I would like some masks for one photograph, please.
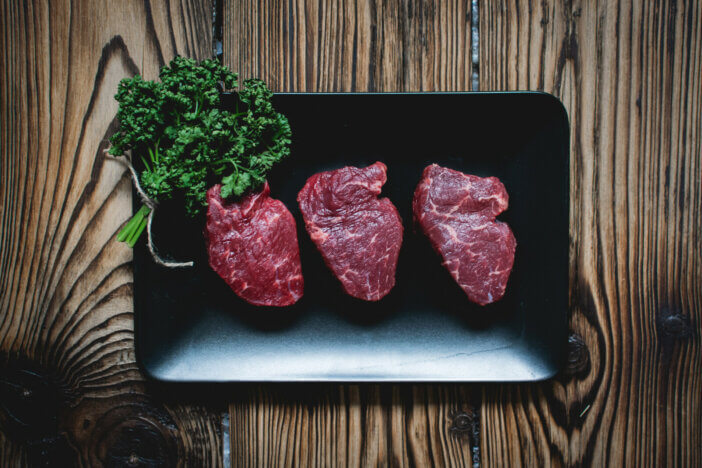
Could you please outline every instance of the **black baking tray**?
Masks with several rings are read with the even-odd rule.
[[[156,241],[162,251],[179,260],[195,259],[195,268],[169,271],[153,263],[143,243],[135,248],[134,269],[135,323],[138,361],[148,376],[164,381],[531,381],[549,378],[558,371],[564,359],[567,338],[569,218],[569,124],[563,105],[553,96],[535,92],[483,93],[275,94],[275,106],[289,118],[293,133],[292,155],[270,174],[271,195],[283,201],[296,218],[305,286],[304,297],[294,306],[282,309],[253,307],[238,298],[207,264],[202,233],[205,218],[185,219],[174,204],[161,206],[155,221]],[[402,217],[405,230],[394,290],[378,303],[369,303],[346,296],[306,234],[295,197],[310,175],[347,165],[365,166],[381,160],[388,166],[388,181],[382,192],[396,205]],[[503,300],[484,307],[469,302],[411,220],[411,199],[424,167],[433,163],[480,176],[496,176],[506,185],[510,198],[509,209],[497,218],[510,224],[518,243],[512,274]],[[232,96],[224,96],[223,106],[231,105]]]

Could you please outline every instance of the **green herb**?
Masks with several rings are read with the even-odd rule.
[[[291,132],[287,119],[272,107],[272,93],[260,79],[245,80],[240,87],[237,76],[216,60],[206,59],[199,63],[192,59],[177,57],[160,70],[160,81],[147,81],[138,76],[121,80],[115,98],[119,103],[118,118],[120,125],[119,131],[112,136],[110,153],[117,156],[131,150],[133,164],[140,168],[140,182],[146,193],[155,201],[171,200],[176,194],[181,194],[187,215],[196,216],[206,205],[206,189],[217,182],[222,184],[221,194],[223,198],[238,197],[262,184],[273,165],[289,155]],[[149,209],[143,206],[120,232],[117,238],[133,246],[144,228]],[[222,89],[235,91],[237,97],[236,108],[232,111],[220,109],[220,93]]]
[[[134,237],[138,231],[140,235],[144,228],[140,228],[141,224],[146,225],[147,217],[151,210],[146,206],[142,206],[120,232],[117,237],[117,241],[126,242],[133,248],[134,243],[129,243],[130,239],[134,238],[135,243],[139,236]]]

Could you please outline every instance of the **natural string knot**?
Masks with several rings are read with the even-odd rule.
[[[107,157],[116,161],[122,164],[129,170],[133,184],[141,200],[150,210],[147,219],[147,244],[154,261],[158,264],[168,268],[183,268],[195,266],[193,261],[185,262],[176,262],[163,259],[158,253],[153,242],[152,227],[152,221],[156,211],[157,206],[157,202],[149,197],[147,193],[142,188],[136,171],[130,160],[125,156],[115,156],[108,153],[109,148],[104,150]]]

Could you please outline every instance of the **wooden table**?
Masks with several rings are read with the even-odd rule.
[[[699,465],[702,461],[702,234],[702,6],[700,2],[578,1],[554,2],[516,1],[288,0],[241,0],[216,7],[224,62],[245,76],[261,76],[277,91],[382,91],[539,89],[558,95],[567,107],[571,123],[570,316],[571,336],[567,368],[552,382],[515,385],[253,385],[218,387],[156,385],[145,381],[136,364],[133,345],[131,251],[113,239],[132,209],[130,183],[122,167],[104,159],[105,138],[115,130],[116,103],[112,98],[119,78],[140,73],[150,79],[175,54],[204,58],[213,52],[213,4],[193,0],[97,2],[93,1],[3,1],[0,17],[0,104],[0,466],[39,464],[205,466],[222,464],[221,416],[229,407],[232,465],[491,465]]]

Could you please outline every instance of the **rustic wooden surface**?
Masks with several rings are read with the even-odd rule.
[[[470,90],[471,82],[470,44],[471,40],[470,2],[465,0],[431,1],[313,0],[238,0],[224,3],[223,46],[225,63],[245,77],[255,76],[265,79],[272,89],[278,91],[389,91]]]
[[[232,461],[242,466],[257,460],[272,465],[281,460],[322,465],[407,464],[470,464],[473,459],[487,466],[592,465],[693,465],[702,463],[700,326],[702,290],[701,200],[702,18],[699,2],[549,2],[479,2],[479,81],[481,90],[520,89],[546,90],[562,98],[571,119],[571,337],[567,368],[554,382],[522,385],[320,386],[293,393],[276,386],[252,386],[230,406],[232,430]],[[224,16],[224,60],[247,76],[257,75],[266,78],[277,91],[470,90],[470,2],[337,2],[249,0],[228,4]]]
[[[468,387],[451,385],[320,385],[250,385],[235,393],[230,409],[232,466],[471,466],[473,459],[478,460],[476,444],[479,424],[469,403],[472,399]]]
[[[249,385],[232,388],[230,412],[232,464],[405,465],[606,465],[697,465],[702,463],[701,353],[702,231],[702,9],[699,2],[595,1],[591,2],[479,1],[479,69],[472,68],[469,1],[388,1],[240,0],[224,4],[224,60],[244,76],[263,76],[275,90],[324,91],[469,90],[472,71],[479,71],[480,89],[542,89],[561,97],[571,118],[571,351],[567,368],[555,381],[529,385]],[[4,2],[0,15],[0,142],[0,465],[55,464],[220,465],[221,439],[217,409],[200,403],[184,404],[189,394],[147,385],[135,366],[133,349],[130,251],[111,240],[131,209],[131,192],[122,168],[103,159],[104,138],[114,127],[116,104],[112,98],[118,79],[139,72],[150,78],[175,53],[203,58],[211,53],[211,10],[207,2],[118,2],[107,7],[90,2]]]
[[[561,97],[571,118],[571,328],[585,343],[571,358],[583,368],[549,384],[492,387],[484,391],[481,416],[483,462],[492,466],[557,464],[607,466],[686,466],[702,464],[702,358],[700,338],[702,311],[702,6],[700,2],[645,2],[631,1],[554,2],[483,2],[480,19],[480,85],[482,89],[541,89]]]
[[[0,466],[44,465],[59,466],[173,466],[179,462],[194,466],[221,465],[220,413],[202,405],[164,404],[158,390],[149,390],[135,363],[133,340],[131,250],[112,239],[131,213],[131,184],[122,167],[104,158],[105,138],[114,129],[117,104],[113,97],[119,79],[139,73],[153,79],[160,66],[176,53],[198,57],[211,56],[212,11],[208,1],[145,2],[141,1],[96,2],[86,1],[3,1],[0,12],[0,73],[0,386]]]

